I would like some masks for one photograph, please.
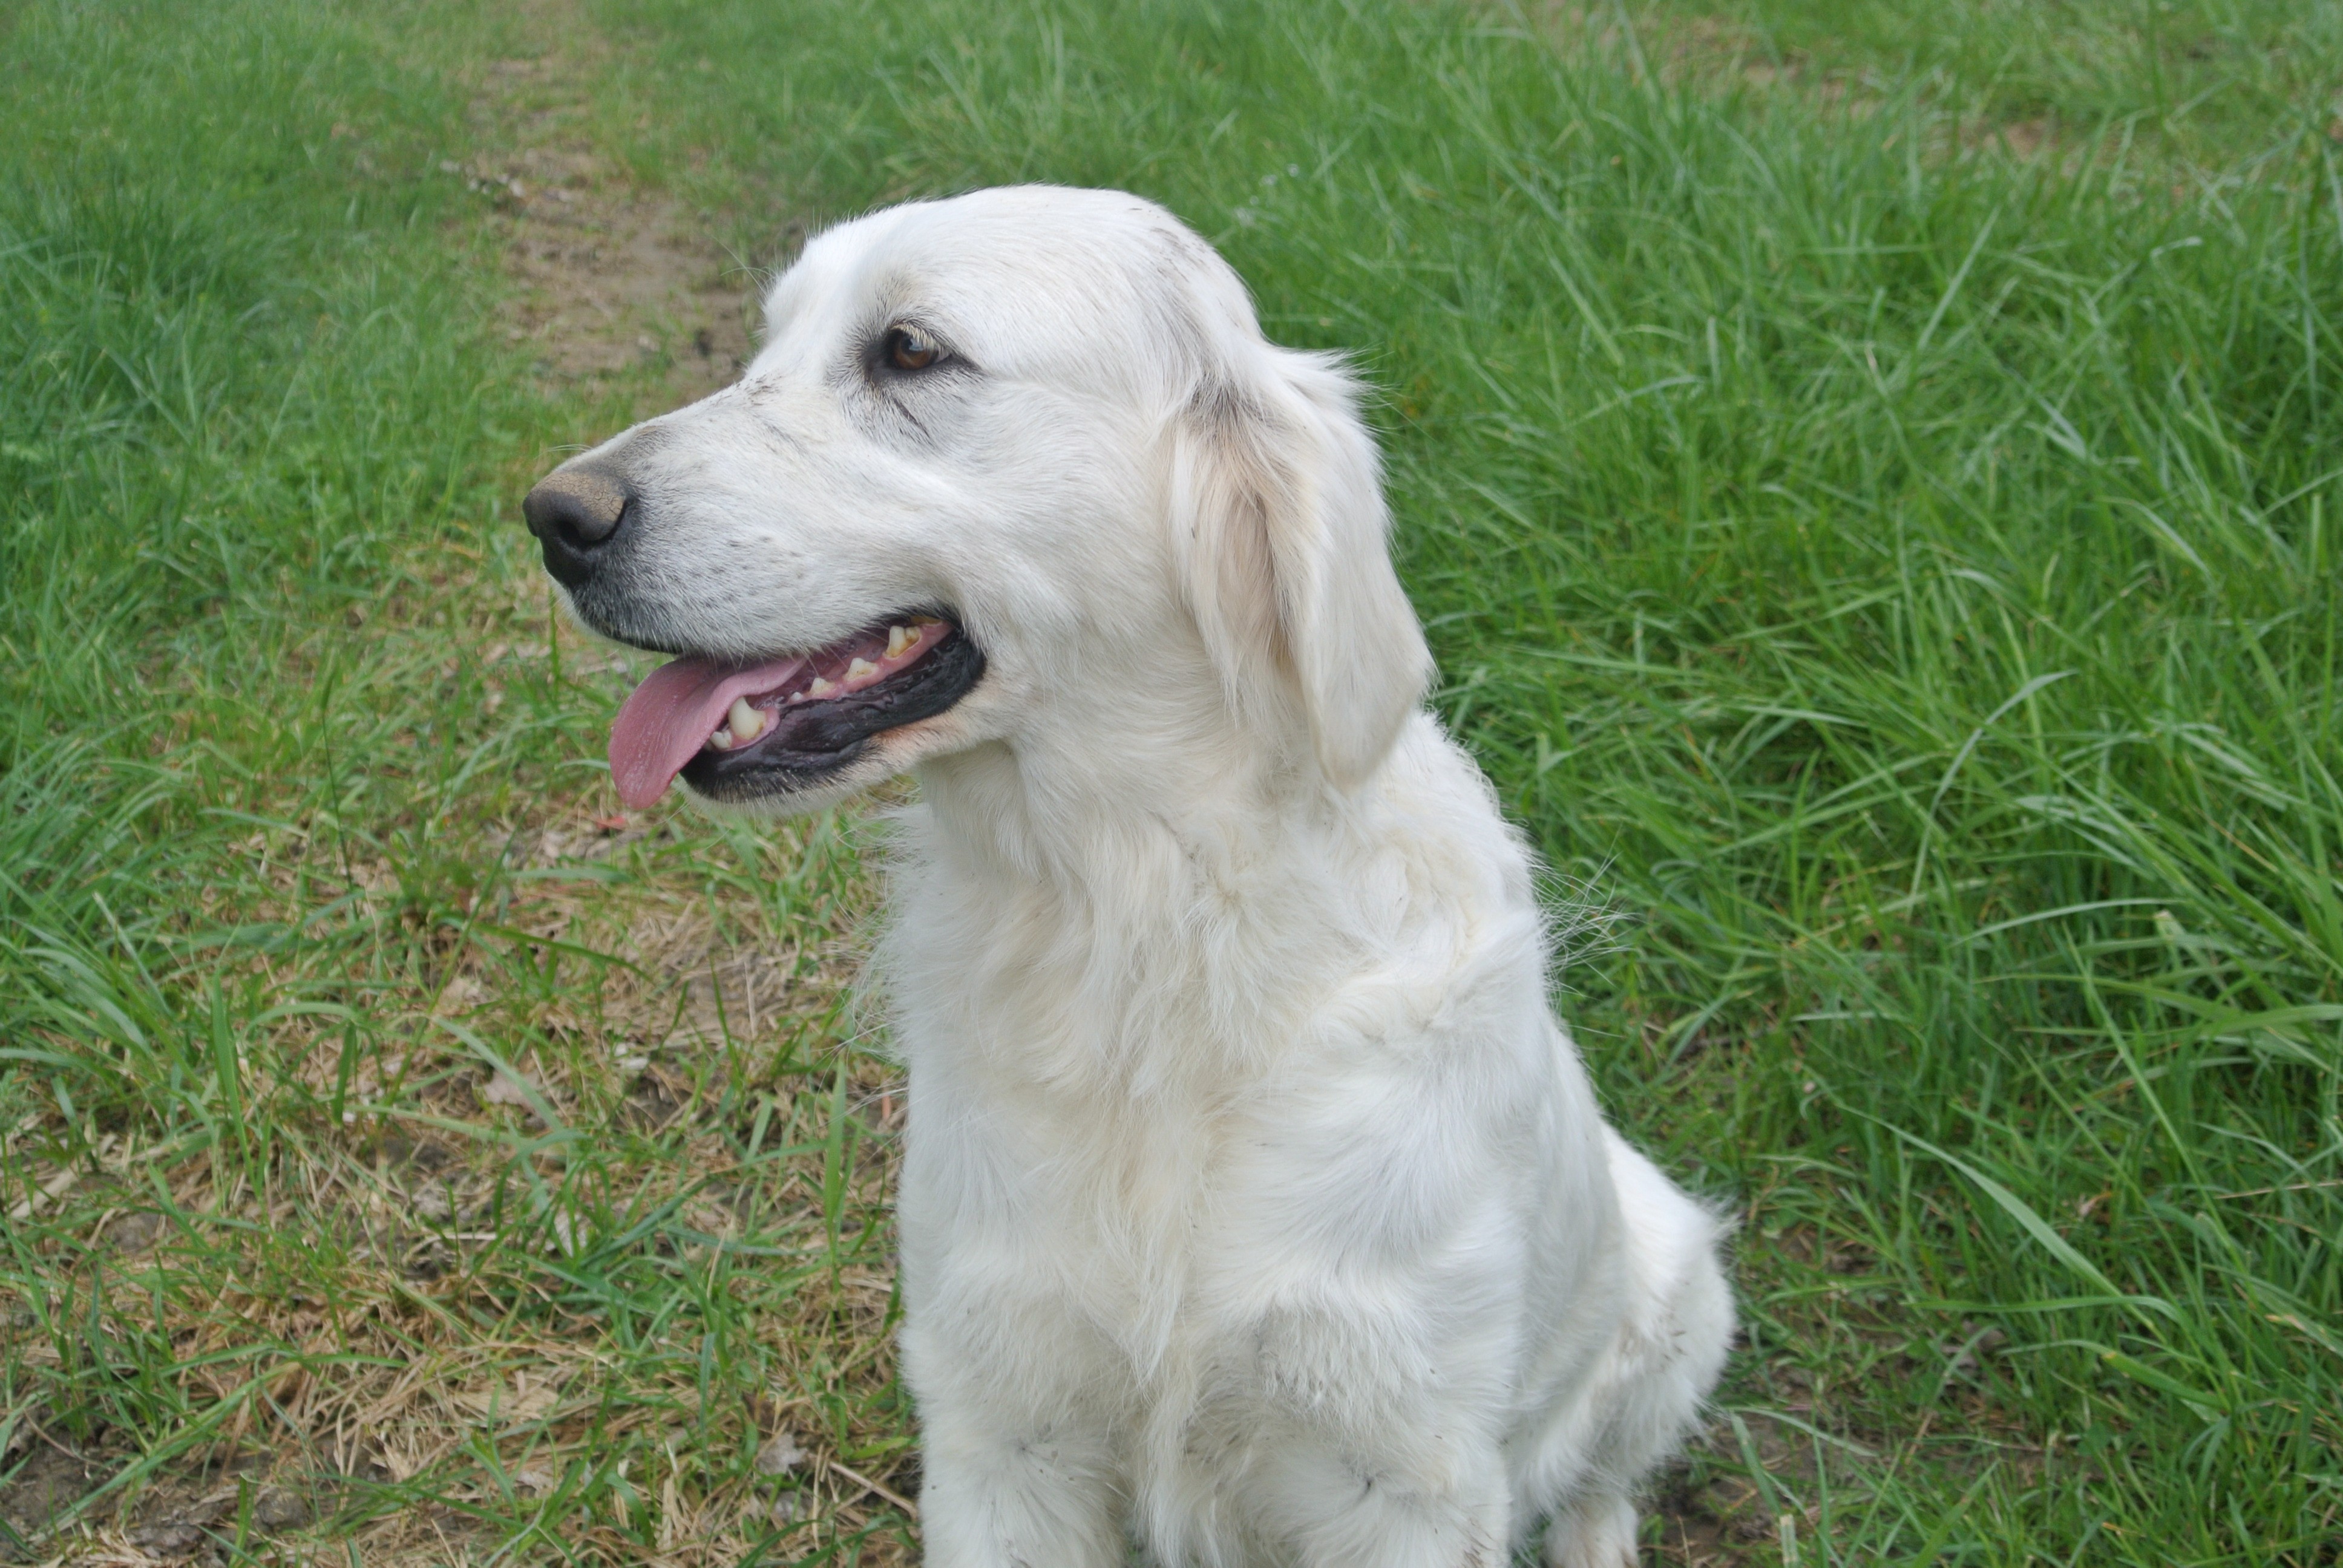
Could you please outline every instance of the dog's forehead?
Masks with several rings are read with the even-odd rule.
[[[767,301],[769,342],[790,338],[804,346],[839,332],[864,331],[894,319],[911,319],[940,332],[981,361],[1073,342],[1096,345],[1099,335],[1150,331],[1183,291],[1164,286],[1169,280],[1222,265],[1212,250],[1161,207],[1124,193],[1031,186],[979,192],[945,201],[910,204],[849,222],[819,236],[774,286]]]

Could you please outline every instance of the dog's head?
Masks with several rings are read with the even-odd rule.
[[[1378,463],[1347,377],[1332,358],[1279,349],[1262,339],[1242,285],[1212,249],[1160,207],[1121,193],[1021,186],[885,210],[824,233],[770,291],[765,343],[738,384],[568,461],[530,492],[524,511],[572,611],[588,628],[622,642],[679,655],[630,697],[612,730],[613,777],[629,804],[649,804],[677,777],[701,798],[795,809],[822,804],[927,760],[1001,741],[1038,758],[1076,746],[1091,756],[1244,745],[1346,789],[1373,771],[1422,695],[1429,656],[1388,559]]]

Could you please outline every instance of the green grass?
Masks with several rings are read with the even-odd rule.
[[[1859,98],[1916,88],[1980,136],[2010,122],[2072,146],[2096,146],[2101,156],[2129,146],[2197,160],[2251,160],[2300,128],[2326,129],[2338,122],[2334,64],[2343,45],[2343,7],[2293,0],[1971,0],[1953,5],[1921,0],[1662,0],[1636,11],[1655,52],[1703,72],[1733,63]],[[1584,9],[1598,25],[1619,15],[1617,7],[1596,5]]]
[[[1163,199],[1224,247],[1283,341],[1353,349],[1383,393],[1403,570],[1444,671],[1438,703],[1564,878],[1624,917],[1564,996],[1616,1118],[1737,1212],[1746,1328],[1717,1433],[1661,1500],[1654,1545],[1755,1561],[2333,1564],[2343,1533],[2343,897],[2338,897],[2343,173],[2328,133],[2343,28],[2330,6],[1666,4],[1567,15],[1373,2],[1081,5],[627,4],[521,21],[450,5],[340,11],[253,0],[216,12],[23,7],[0,42],[19,135],[0,151],[1,789],[0,1204],[3,1258],[5,1500],[118,1480],[43,1556],[214,1500],[208,1528],[234,1561],[355,1540],[367,1561],[897,1561],[909,1528],[860,1478],[908,1489],[910,1413],[890,1380],[885,1076],[844,1005],[842,936],[868,903],[847,820],[759,836],[659,813],[619,826],[591,764],[623,674],[548,626],[511,500],[558,445],[616,427],[626,396],[545,393],[486,319],[499,282],[473,196],[437,166],[513,132],[473,112],[484,58],[545,51],[577,80],[570,134],[705,214],[739,256],[776,262],[806,225],[896,197],[1024,177],[1124,185]],[[272,1535],[255,1520],[264,1480],[309,1491],[317,1521]],[[2059,156],[2017,157],[1981,128],[2044,116]],[[809,1457],[775,1478],[753,1456],[780,1432]]]
[[[507,504],[548,443],[613,411],[546,404],[479,317],[497,276],[475,244],[477,207],[438,164],[468,143],[467,85],[434,65],[496,42],[490,21],[449,10],[367,19],[256,5],[207,13],[37,10],[16,19],[5,68],[38,135],[11,146],[0,220],[6,436],[5,859],[0,859],[0,1212],[5,1549],[20,1557],[204,1543],[246,1561],[281,1492],[377,1563],[544,1546],[593,1521],[590,1552],[624,1563],[679,1536],[701,1555],[773,1531],[749,1482],[763,1428],[789,1424],[824,1453],[882,1462],[905,1444],[880,1332],[890,1304],[854,1085],[836,1051],[840,968],[824,946],[865,899],[834,823],[765,841],[693,829],[613,835],[592,825],[597,730],[624,684],[547,628],[547,598]],[[708,1050],[664,1051],[693,968],[753,944],[767,952],[764,1017]],[[488,1098],[493,1063],[533,1085],[526,1106]]]

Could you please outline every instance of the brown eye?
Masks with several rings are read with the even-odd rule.
[[[930,367],[944,357],[944,349],[934,338],[916,327],[900,325],[889,329],[884,346],[887,361],[895,369],[906,371],[917,371]]]

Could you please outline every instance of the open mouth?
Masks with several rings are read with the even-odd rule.
[[[680,658],[653,672],[627,700],[611,728],[609,760],[618,795],[630,809],[655,803],[679,774],[699,794],[719,799],[745,799],[817,788],[860,759],[877,735],[947,710],[975,684],[984,669],[983,656],[953,622],[931,614],[903,614],[813,651],[747,665],[699,657]]]

